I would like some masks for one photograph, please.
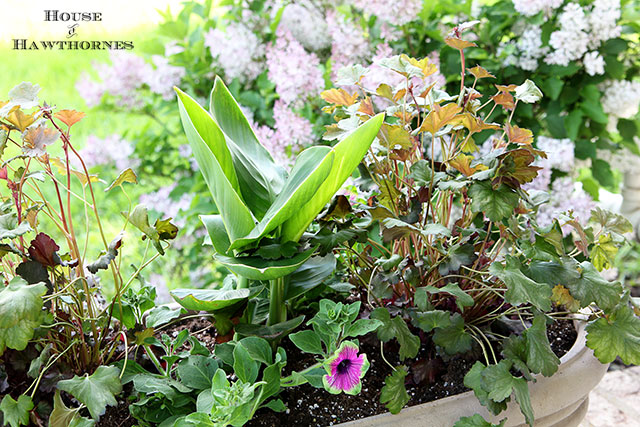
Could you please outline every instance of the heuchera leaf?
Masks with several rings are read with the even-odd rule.
[[[384,403],[388,410],[393,414],[399,413],[402,408],[407,404],[410,399],[405,387],[405,378],[408,374],[407,366],[400,366],[395,369],[395,371],[385,379],[385,384],[381,390],[380,399],[381,403]]]
[[[636,365],[640,364],[640,319],[634,315],[632,308],[625,304],[621,304],[612,314],[605,318],[600,318],[586,326],[587,336],[587,346],[593,349],[596,357],[603,363],[611,363],[619,356],[625,364],[631,364]]]
[[[431,110],[424,120],[419,130],[423,132],[428,132],[433,135],[443,127],[453,121],[457,114],[461,112],[463,108],[454,103],[450,103],[442,107],[439,104],[435,104],[432,111]]]
[[[531,371],[535,373],[541,373],[545,376],[551,376],[556,372],[560,363],[560,359],[555,355],[551,349],[546,332],[546,321],[544,315],[539,314],[535,316],[532,326],[523,332],[526,342],[527,364]]]
[[[8,213],[0,216],[0,240],[7,239],[13,239],[31,231],[31,227],[29,225],[27,221],[23,221],[21,224],[17,224],[17,215],[13,213]]]
[[[450,324],[440,328],[436,328],[433,337],[433,342],[441,347],[443,347],[446,353],[450,355],[471,350],[472,338],[464,329],[464,320],[459,313],[455,313],[450,320]]]
[[[455,423],[453,427],[503,427],[507,419],[501,420],[499,424],[494,424],[487,421],[479,414],[476,414],[470,417],[463,417]]]
[[[103,191],[107,192],[117,186],[121,186],[122,184],[126,182],[134,184],[138,183],[137,179],[137,175],[135,173],[131,168],[127,168],[119,174],[119,175],[112,183],[108,188]]]
[[[12,398],[9,394],[6,394],[0,403],[0,410],[3,415],[4,423],[9,425],[12,427],[18,427],[22,425],[29,425],[29,413],[34,407],[32,399],[26,395],[20,395],[17,401]]]
[[[68,392],[87,407],[93,419],[97,420],[105,411],[107,406],[116,406],[117,402],[114,396],[122,391],[122,386],[119,377],[120,372],[118,368],[114,366],[99,366],[92,375],[85,375],[81,377],[75,376],[68,380],[59,381],[57,387],[61,390]]]
[[[577,269],[580,273],[579,279],[566,283],[566,286],[574,298],[580,301],[582,307],[585,307],[592,303],[596,303],[600,308],[606,311],[613,309],[619,303],[622,292],[622,285],[618,282],[609,282],[602,277],[591,263],[587,261],[582,261]]]
[[[420,341],[419,337],[411,333],[405,321],[399,316],[391,318],[387,309],[383,307],[378,307],[370,315],[371,319],[379,320],[382,324],[377,328],[377,335],[380,340],[386,342],[394,338],[398,340],[400,346],[399,355],[401,361],[407,358],[412,358],[416,356],[419,350],[420,345]]]
[[[544,312],[551,310],[551,300],[552,290],[550,285],[546,283],[538,283],[523,274],[521,270],[522,266],[519,260],[512,256],[507,256],[505,266],[495,261],[490,267],[489,272],[497,277],[504,282],[507,287],[505,295],[505,300],[509,303],[516,306],[530,303]]]
[[[519,196],[511,189],[503,184],[494,189],[490,182],[484,181],[480,182],[474,182],[469,189],[469,195],[472,199],[471,208],[472,212],[483,212],[487,218],[494,222],[498,222],[512,215],[520,200]]]
[[[43,301],[42,297],[47,291],[47,286],[43,283],[30,285],[20,277],[14,277],[7,286],[0,290],[0,355],[2,355],[7,347],[21,351],[25,349],[29,341],[33,337],[35,329],[41,325]]]
[[[84,118],[86,114],[84,112],[80,112],[73,110],[64,109],[59,111],[54,114],[54,117],[61,121],[65,124],[70,127]]]

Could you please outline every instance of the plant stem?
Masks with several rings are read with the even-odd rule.
[[[269,280],[270,286],[270,297],[269,310],[268,325],[271,326],[286,321],[286,307],[284,301],[285,281],[284,277]]]

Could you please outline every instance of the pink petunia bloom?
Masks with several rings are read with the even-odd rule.
[[[358,355],[359,349],[357,345],[346,340],[335,353],[333,356],[326,360],[324,365],[327,375],[323,375],[323,384],[326,390],[333,394],[338,394],[344,391],[347,394],[355,395],[360,392],[362,384],[361,380],[370,366],[365,354]]]

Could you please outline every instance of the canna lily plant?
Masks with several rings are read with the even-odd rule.
[[[210,98],[209,113],[182,90],[177,89],[180,114],[187,138],[218,210],[217,214],[204,215],[200,217],[208,232],[215,254],[215,259],[235,274],[235,284],[219,290],[178,290],[173,293],[174,298],[186,308],[218,312],[261,293],[264,283],[268,283],[268,313],[267,326],[282,325],[287,319],[286,300],[300,294],[318,284],[333,271],[335,264],[334,256],[312,257],[317,248],[299,240],[306,229],[358,166],[376,137],[384,119],[383,114],[373,117],[333,147],[325,146],[310,147],[299,154],[293,167],[289,173],[275,162],[267,150],[259,141],[239,106],[221,79],[217,77]],[[289,330],[301,323],[303,319],[301,315],[287,324]],[[216,317],[216,325],[220,332],[223,322]],[[255,318],[249,316],[246,323],[255,323]]]

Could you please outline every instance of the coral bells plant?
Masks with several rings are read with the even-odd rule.
[[[491,92],[481,93],[476,88],[478,81],[496,81],[494,76],[465,55],[466,50],[475,46],[464,34],[474,23],[457,26],[445,39],[448,48],[457,51],[461,62],[459,85],[453,95],[424,82],[436,71],[428,59],[418,59],[403,55],[380,59],[376,64],[402,77],[403,83],[366,85],[367,67],[354,65],[339,72],[338,87],[322,93],[337,123],[328,126],[324,138],[333,141],[383,111],[386,118],[360,169],[354,204],[343,197],[327,212],[314,242],[342,246],[342,261],[371,311],[369,317],[382,323],[375,332],[384,343],[382,358],[396,352],[399,364],[387,379],[380,398],[395,413],[410,401],[404,382],[419,384],[429,381],[423,366],[437,366],[465,354],[477,359],[463,381],[491,412],[498,415],[505,408],[513,393],[529,426],[535,423],[527,386],[533,374],[554,375],[560,362],[551,349],[545,330],[557,319],[565,319],[580,311],[587,319],[587,344],[602,363],[609,363],[619,356],[627,363],[640,362],[640,321],[621,283],[607,281],[598,273],[609,266],[631,225],[623,217],[595,208],[583,228],[570,209],[538,223],[538,212],[548,199],[547,192],[525,189],[541,172],[535,162],[548,156],[533,146],[533,133],[512,120],[517,107],[538,102],[543,94],[532,81],[493,85]],[[475,138],[490,139],[490,149],[480,151]],[[492,121],[499,109],[506,113],[504,124]]]
[[[53,401],[53,413],[67,412],[65,420],[77,425],[94,423],[83,416],[86,410],[95,421],[104,413],[107,406],[116,404],[114,396],[122,390],[120,370],[108,364],[126,356],[125,348],[136,339],[126,331],[125,324],[132,328],[141,325],[140,316],[136,318],[126,301],[143,269],[164,252],[168,241],[175,237],[177,228],[166,219],[150,226],[146,208],[140,205],[124,213],[124,224],[115,236],[108,236],[96,202],[98,188],[107,185],[88,172],[87,166],[72,140],[71,131],[86,115],[74,110],[56,109],[38,99],[39,86],[23,82],[9,92],[9,101],[0,102],[0,234],[0,366],[5,389],[11,384],[21,384],[3,396],[0,407],[5,423],[15,427],[29,424],[30,419],[39,424],[48,416],[46,409],[51,403],[46,397],[55,385],[58,390]],[[121,266],[126,227],[129,223],[142,231],[148,247],[156,246],[156,255],[132,259],[138,266],[129,274]],[[125,169],[112,184],[103,190],[108,192],[138,182],[132,169]],[[102,294],[101,279],[112,280],[113,301],[107,303]],[[61,390],[74,398],[81,405],[68,409],[60,396]]]

